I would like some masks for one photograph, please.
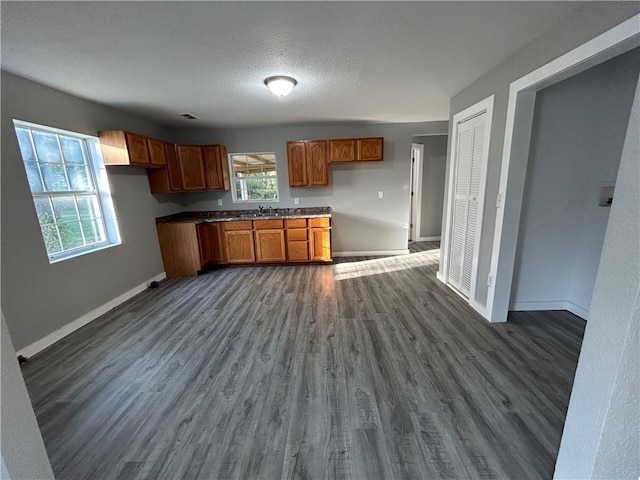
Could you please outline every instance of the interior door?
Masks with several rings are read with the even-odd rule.
[[[463,122],[458,125],[454,187],[453,212],[450,241],[449,272],[448,280],[451,285],[468,298],[470,294],[473,277],[473,269],[474,259],[477,255],[477,241],[479,225],[478,221],[479,211],[479,196],[481,188],[483,155],[485,136],[486,111],[476,116]]]

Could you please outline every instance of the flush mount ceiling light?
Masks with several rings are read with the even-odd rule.
[[[296,79],[286,76],[273,76],[264,80],[265,84],[274,95],[281,97],[288,95],[293,89],[297,83]]]

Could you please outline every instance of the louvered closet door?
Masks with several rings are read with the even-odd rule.
[[[482,157],[484,142],[486,112],[459,124],[458,129],[456,166],[454,184],[454,200],[451,233],[449,273],[449,283],[468,297],[470,293],[472,280],[473,260],[476,254],[475,250],[476,238],[479,233],[478,218],[479,214],[478,203],[481,185]]]

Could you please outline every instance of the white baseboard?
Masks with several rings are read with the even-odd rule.
[[[414,241],[439,241],[441,240],[441,236],[431,236],[427,237],[419,237]]]
[[[39,340],[18,351],[16,355],[21,355],[27,358],[36,354],[80,328],[145,290],[152,281],[159,281],[166,278],[166,272],[162,273],[139,285],[126,292],[78,318]]]
[[[365,256],[387,256],[402,255],[406,255],[410,253],[409,248],[404,250],[393,250],[371,251],[355,251],[337,252],[333,252],[333,257],[342,257]]]
[[[437,279],[441,281],[442,283],[446,285],[446,280],[443,274],[442,274],[439,269],[436,273],[436,275]]]
[[[535,301],[515,302],[510,306],[509,310],[516,311],[521,311],[566,310],[588,321],[589,311],[580,306],[579,306],[568,300],[558,300],[556,301]]]

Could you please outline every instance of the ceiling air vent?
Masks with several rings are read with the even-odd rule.
[[[179,115],[185,118],[190,120],[194,120],[198,119],[198,117],[190,113],[180,113]]]

